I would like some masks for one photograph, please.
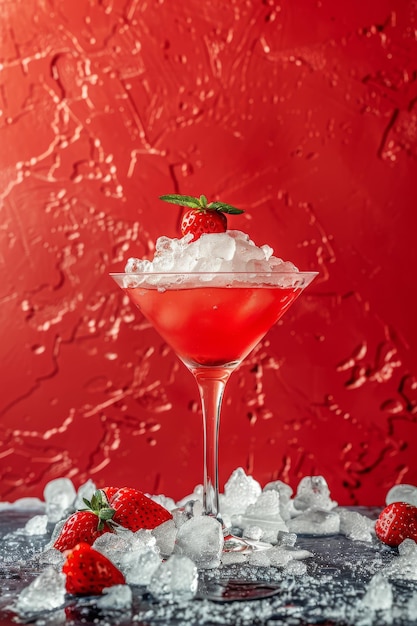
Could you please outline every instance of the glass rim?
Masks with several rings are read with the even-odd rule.
[[[214,270],[210,271],[172,271],[150,272],[109,272],[109,276],[116,277],[126,277],[177,276],[209,276],[213,275],[220,276],[259,276],[282,275],[309,276],[313,277],[319,275],[319,271],[279,270],[273,270],[259,271],[252,271],[248,270],[242,271],[218,271]]]

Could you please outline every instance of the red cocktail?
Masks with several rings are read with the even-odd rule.
[[[226,382],[234,370],[284,313],[317,274],[313,272],[287,272],[271,271],[253,273],[245,272],[213,273],[203,272],[177,273],[135,273],[111,274],[117,283],[129,296],[132,301],[195,376],[200,392],[203,411],[204,431],[204,479],[203,506],[206,514],[219,516],[218,491],[218,436],[221,402]]]

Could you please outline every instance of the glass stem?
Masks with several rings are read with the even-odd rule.
[[[203,497],[203,509],[205,514],[221,519],[219,509],[218,457],[218,441],[221,407],[224,390],[231,373],[227,368],[207,367],[193,370],[200,393],[203,417],[204,474]]]

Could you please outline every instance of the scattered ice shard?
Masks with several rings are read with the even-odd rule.
[[[391,610],[393,603],[393,592],[391,584],[379,573],[373,576],[360,603],[361,606],[373,612],[384,610]]]
[[[405,539],[398,547],[398,556],[394,557],[390,564],[383,568],[381,574],[387,578],[396,579],[417,581],[417,543],[411,539]]]
[[[42,535],[46,534],[47,530],[48,519],[47,515],[36,515],[29,519],[24,528],[24,533],[27,535]]]
[[[266,484],[263,491],[275,490],[279,493],[280,503],[280,511],[282,519],[285,521],[289,519],[291,510],[290,505],[293,492],[292,488],[288,485],[282,481],[278,480]]]
[[[239,516],[238,525],[246,532],[246,527],[256,526],[262,529],[262,541],[276,544],[279,531],[288,531],[286,524],[283,520],[280,513],[280,500],[278,491],[270,490],[261,493],[254,503],[250,504],[246,509],[244,515]]]
[[[46,505],[46,513],[50,522],[55,523],[64,518],[70,509],[71,511],[76,497],[76,490],[71,480],[67,478],[59,478],[49,482],[44,489],[44,497]]]
[[[338,513],[340,520],[340,533],[344,535],[351,540],[356,541],[372,542],[372,538],[374,534],[374,530],[375,522],[369,518],[360,514],[359,512],[346,509],[338,508],[336,512]]]
[[[249,555],[248,560],[251,565],[263,566],[281,567],[279,568],[287,567],[290,562],[295,561],[302,561],[313,556],[311,552],[286,545],[279,545],[263,551],[256,551]],[[305,568],[301,568],[303,573],[305,573]]]
[[[45,503],[41,499],[34,497],[24,497],[12,502],[5,501],[0,503],[0,511],[4,510],[13,509],[11,510],[37,511],[45,509]]]
[[[340,518],[337,512],[314,509],[308,510],[287,522],[289,531],[297,534],[316,535],[327,535],[338,534],[340,530]]]
[[[405,502],[417,506],[417,487],[412,485],[406,484],[401,484],[397,485],[394,485],[388,492],[386,496],[386,504],[388,505],[394,502]]]
[[[106,533],[98,538],[92,546],[112,561],[123,573],[128,584],[140,585],[144,585],[148,584],[154,572],[160,564],[162,559],[156,544],[156,539],[149,530],[140,530],[134,533],[126,530],[120,534]]]
[[[175,501],[171,498],[162,494],[158,494],[160,495],[151,495],[149,496],[152,500],[156,502],[165,508],[169,511],[171,511],[175,509],[177,505],[176,505]]]
[[[156,599],[180,602],[191,600],[196,595],[198,584],[198,570],[196,565],[191,559],[183,555],[173,554],[166,562],[161,564],[154,573],[148,586],[148,590]]]
[[[57,609],[64,604],[65,598],[65,581],[66,579],[64,574],[55,570],[52,566],[48,566],[29,586],[23,589],[17,599],[15,607],[19,614],[32,614],[44,611]]]
[[[86,507],[83,499],[85,498],[90,501],[93,495],[97,488],[94,482],[90,478],[88,481],[80,486],[76,494],[76,497],[73,503],[73,509],[78,510]]]
[[[260,484],[250,476],[247,476],[243,468],[237,468],[231,475],[225,485],[224,494],[221,498],[220,503],[220,507],[221,513],[231,516],[244,513],[248,506],[254,503],[260,495],[262,491]]]
[[[178,531],[176,527],[173,518],[163,523],[158,526],[152,530],[152,534],[156,540],[156,544],[162,557],[165,558],[169,557],[174,551],[175,542]]]
[[[207,516],[191,518],[179,528],[174,550],[174,554],[184,555],[191,559],[200,569],[210,569],[220,566],[220,558],[224,542],[222,528],[221,524],[214,518]]]
[[[324,477],[320,476],[307,476],[302,478],[297,488],[297,492],[293,502],[295,511],[304,511],[308,509],[320,509],[326,511],[333,509],[337,506],[337,502],[331,500],[330,495],[330,490]]]
[[[97,599],[96,604],[97,608],[107,611],[119,611],[123,612],[129,610],[132,605],[132,589],[127,585],[114,585],[114,586],[103,589],[102,595]]]

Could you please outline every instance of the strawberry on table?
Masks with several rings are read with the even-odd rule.
[[[87,508],[76,512],[69,517],[64,524],[57,539],[54,543],[54,547],[61,551],[72,549],[78,543],[83,542],[92,545],[96,539],[106,532],[114,532],[110,523],[115,511],[111,508],[105,495],[101,490],[97,490],[94,494],[90,501],[84,499]]]
[[[78,543],[68,555],[62,569],[66,577],[66,591],[71,594],[76,595],[98,595],[102,593],[103,589],[114,585],[125,584],[125,579],[121,571],[106,557],[94,549],[87,543]]]
[[[112,492],[109,496],[109,504],[115,512],[112,521],[134,532],[140,529],[152,529],[172,518],[172,514],[166,509],[146,496],[141,492],[132,488],[124,487]],[[110,494],[110,488],[105,488],[103,492]]]
[[[215,201],[208,204],[206,196],[202,195],[198,198],[190,196],[175,194],[159,196],[161,200],[174,204],[185,207],[189,209],[183,216],[181,226],[181,232],[183,236],[189,234],[193,234],[193,240],[197,240],[202,234],[219,233],[227,232],[227,219],[226,214],[240,214],[244,212],[226,203]]]
[[[76,512],[67,519],[62,528],[58,537],[54,543],[54,547],[61,551],[72,549],[76,545],[81,542],[92,545],[96,539],[106,532],[116,532],[119,525],[134,532],[140,529],[152,529],[173,517],[171,513],[163,507],[136,489],[126,487],[122,488],[110,487],[96,491],[90,501],[84,499],[87,508]]]
[[[401,502],[394,502],[383,509],[375,523],[375,531],[378,538],[384,543],[393,547],[397,546],[407,538],[412,539],[417,542],[417,507],[407,503]]]

